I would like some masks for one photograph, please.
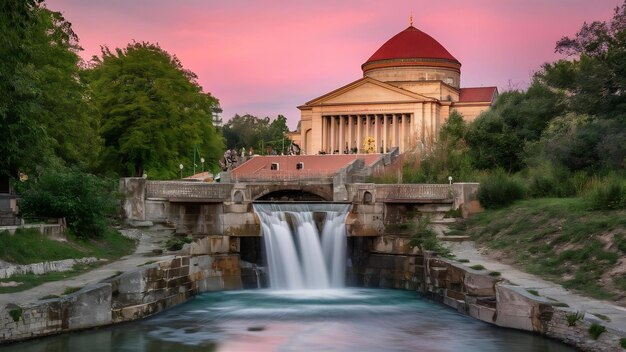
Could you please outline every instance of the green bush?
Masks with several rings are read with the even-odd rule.
[[[430,218],[427,216],[425,216],[420,219],[416,230],[411,237],[409,241],[409,246],[413,248],[413,247],[417,247],[422,250],[427,250],[434,251],[438,253],[442,256],[447,257],[452,256],[449,250],[441,245],[437,237],[436,233],[432,230]]]
[[[116,212],[116,201],[113,194],[114,182],[79,171],[73,170],[62,170],[60,171],[47,171],[38,178],[27,182],[19,187],[20,197],[20,208],[24,217],[41,217],[66,218],[70,231],[78,237],[97,237],[102,235],[106,230],[109,224],[108,218]]]
[[[577,322],[582,320],[585,314],[577,311],[576,313],[570,313],[566,315],[566,319],[569,327],[574,326],[578,323]]]
[[[620,341],[620,346],[625,349],[626,349],[626,338],[621,338]]]
[[[499,208],[510,204],[525,197],[526,189],[522,183],[516,179],[508,175],[503,170],[496,170],[496,171],[482,180],[479,187],[478,196],[480,203],[484,208]]]
[[[589,190],[584,196],[584,198],[588,206],[592,210],[611,210],[626,209],[626,181],[625,179],[615,175],[610,175],[601,179],[594,179]]]
[[[594,340],[597,340],[602,333],[606,331],[606,329],[604,326],[594,323],[589,327],[588,331],[591,336]]]
[[[583,171],[573,172],[564,167],[545,160],[543,160],[537,165],[530,167],[521,175],[527,180],[528,192],[529,196],[534,198],[549,197],[573,197],[581,194],[589,181],[587,173]]]

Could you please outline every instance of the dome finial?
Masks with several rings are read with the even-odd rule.
[[[410,25],[412,28],[413,24],[413,15],[411,10],[410,21]]]

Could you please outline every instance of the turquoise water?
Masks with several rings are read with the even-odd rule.
[[[495,327],[460,314],[449,308],[422,298],[416,292],[393,290],[359,289],[340,289],[336,290],[281,291],[259,290],[216,292],[203,294],[183,304],[148,319],[94,330],[50,337],[0,348],[1,351],[31,352],[36,351],[146,351],[380,351],[521,351],[575,351],[561,343],[528,333]]]

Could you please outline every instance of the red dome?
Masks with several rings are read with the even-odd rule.
[[[460,62],[455,58],[438,42],[434,38],[412,26],[409,27],[391,38],[376,51],[363,65],[364,66],[374,61],[400,59],[437,59],[448,60],[460,64]]]

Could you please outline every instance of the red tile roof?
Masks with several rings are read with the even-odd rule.
[[[476,87],[474,88],[461,88],[460,93],[459,102],[492,102],[497,95],[497,87]]]
[[[252,179],[257,178],[261,180],[286,178],[291,179],[297,179],[300,175],[304,178],[321,177],[326,177],[330,176],[357,159],[363,159],[366,166],[370,166],[381,158],[383,154],[337,154],[333,155],[310,155],[288,156],[255,156],[230,172],[233,179]],[[279,163],[278,170],[271,170],[272,163]],[[297,163],[303,163],[303,169],[297,169]]]
[[[393,59],[413,59],[417,58],[438,59],[447,59],[458,63],[459,61],[455,58],[436,40],[427,34],[410,25],[408,28],[394,36],[384,44],[369,58],[365,64],[375,61]]]

